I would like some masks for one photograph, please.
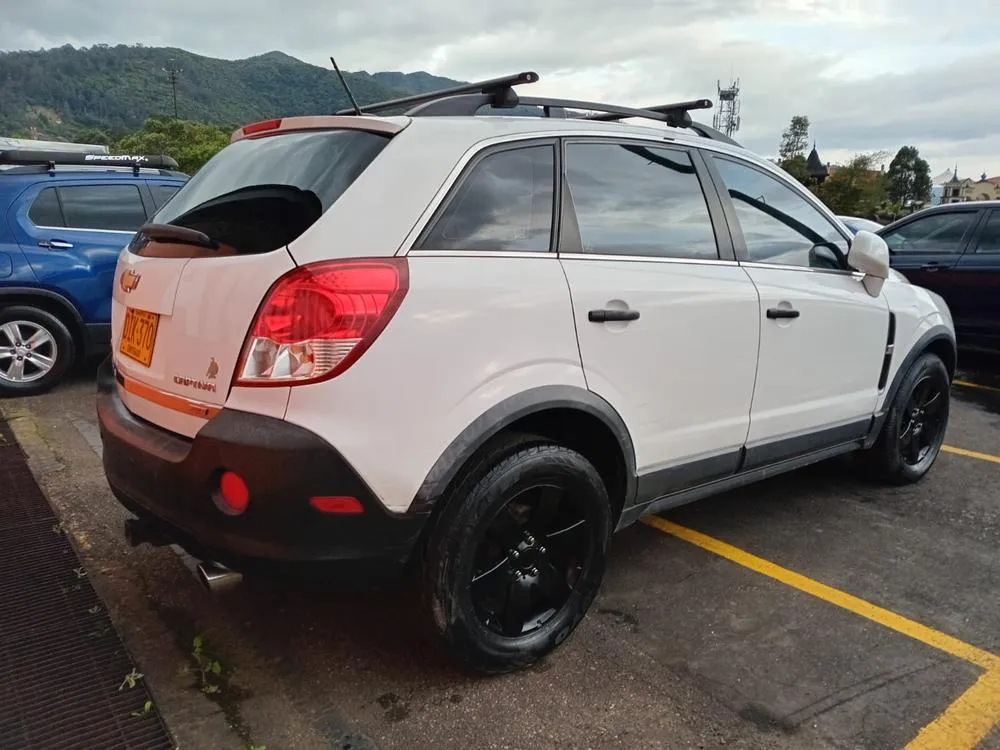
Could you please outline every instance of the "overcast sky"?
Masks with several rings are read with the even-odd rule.
[[[127,0],[0,0],[0,49],[40,49],[64,44],[127,43],[179,47],[210,56],[235,59],[278,50],[322,66],[332,53],[346,70],[422,70],[467,80],[532,69],[542,76],[531,92],[638,105],[701,97],[716,99],[716,80],[738,75],[741,83],[743,125],[736,138],[753,150],[771,156],[792,114],[808,115],[822,158],[836,162],[860,151],[884,150],[894,153],[901,145],[916,145],[936,175],[958,163],[960,176],[1000,175],[1000,0],[735,0],[406,0],[340,3],[329,0]]]

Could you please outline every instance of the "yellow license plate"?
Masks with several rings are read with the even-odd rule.
[[[145,367],[149,367],[152,360],[159,320],[159,314],[127,307],[119,347],[119,351],[124,355],[140,363]]]

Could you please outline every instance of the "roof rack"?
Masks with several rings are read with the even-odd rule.
[[[737,142],[715,129],[692,120],[689,111],[710,108],[714,105],[709,98],[638,108],[596,102],[540,97],[521,97],[512,89],[515,85],[538,82],[538,73],[529,71],[422,94],[361,106],[361,114],[376,114],[411,105],[403,114],[407,116],[475,116],[481,108],[510,109],[520,106],[539,107],[544,117],[568,118],[566,110],[580,110],[591,112],[574,118],[595,121],[617,121],[628,118],[642,118],[662,122],[671,127],[688,128],[706,138],[738,146]],[[351,108],[338,111],[339,115],[355,114],[355,109]]]
[[[119,155],[91,154],[69,151],[30,150],[22,149],[0,150],[0,166],[34,166],[53,171],[57,165],[65,165],[95,167],[130,167],[137,175],[142,168],[176,170],[179,164],[167,155],[139,155],[125,154]]]

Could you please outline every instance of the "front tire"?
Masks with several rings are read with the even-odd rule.
[[[861,456],[870,472],[880,480],[899,485],[917,482],[927,473],[935,461],[943,444],[950,410],[950,377],[942,360],[933,353],[925,353],[912,364],[901,383],[888,413],[880,435],[873,447]]]
[[[75,348],[72,335],[62,322],[49,312],[31,306],[14,306],[0,310],[0,396],[13,397],[35,395],[49,390],[62,380],[75,359]]]
[[[530,666],[561,644],[581,621],[602,583],[612,518],[607,491],[595,467],[578,452],[543,439],[526,438],[519,447],[506,442],[494,461],[481,462],[458,486],[446,503],[429,539],[424,568],[425,594],[437,631],[453,655],[465,666],[482,673],[503,673]]]

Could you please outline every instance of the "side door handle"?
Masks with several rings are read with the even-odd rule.
[[[766,317],[769,319],[794,319],[800,317],[800,312],[797,310],[786,308],[769,308],[766,312]]]
[[[74,244],[58,239],[52,239],[50,240],[43,240],[38,242],[39,247],[51,249],[72,249]]]
[[[639,310],[629,309],[595,309],[588,312],[588,320],[591,322],[600,323],[614,321],[633,321],[639,319],[640,315]]]
[[[937,271],[941,269],[946,267],[946,264],[939,262],[935,261],[931,261],[924,264],[919,267],[921,271]]]

